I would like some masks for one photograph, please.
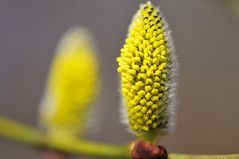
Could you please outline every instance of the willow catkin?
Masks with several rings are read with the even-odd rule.
[[[173,112],[175,100],[174,96],[175,88],[175,76],[177,63],[174,55],[173,48],[166,22],[162,17],[158,9],[149,2],[148,3],[141,5],[139,10],[134,17],[129,28],[128,34],[123,47],[121,50],[121,55],[117,59],[119,65],[118,70],[121,76],[121,89],[124,109],[126,113],[125,117],[130,129],[138,136],[144,136],[156,130],[156,131],[170,128],[172,124]]]
[[[80,135],[83,133],[87,124],[87,118],[88,112],[92,103],[95,98],[98,88],[99,79],[98,74],[98,63],[95,50],[93,46],[91,37],[88,31],[84,28],[72,28],[64,35],[58,47],[54,58],[52,64],[50,71],[48,82],[45,94],[43,101],[41,105],[41,111],[40,118],[42,126],[46,128],[47,132],[56,135],[54,134]]]

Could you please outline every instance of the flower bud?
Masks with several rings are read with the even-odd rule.
[[[83,28],[72,28],[64,35],[58,47],[54,58],[52,64],[47,85],[45,94],[43,100],[41,104],[41,108],[40,115],[41,125],[46,128],[47,132],[54,135],[58,134],[65,135],[81,135],[84,131],[86,127],[88,114],[91,105],[95,98],[97,93],[99,80],[98,73],[98,63],[95,49],[94,49],[89,31]]]
[[[141,5],[139,10],[134,17],[129,28],[128,34],[123,47],[121,50],[121,55],[117,59],[119,65],[118,70],[121,76],[121,89],[123,100],[123,109],[126,114],[124,114],[125,120],[129,127],[137,136],[142,137],[150,136],[155,133],[157,134],[159,130],[168,130],[173,123],[172,119],[173,117],[175,100],[174,96],[175,88],[175,78],[177,63],[174,53],[172,41],[169,34],[170,34],[166,23],[158,9],[149,2],[148,3]]]

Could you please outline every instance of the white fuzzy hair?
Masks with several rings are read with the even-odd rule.
[[[161,12],[159,7],[158,5],[157,9],[160,14],[160,17],[161,15],[165,30],[166,41],[168,42],[169,46],[169,57],[171,62],[170,69],[170,73],[169,78],[170,76],[170,81],[168,82],[169,90],[169,97],[168,95],[169,101],[167,110],[168,112],[168,124],[166,130],[168,132],[174,131],[175,127],[176,120],[175,116],[177,101],[176,95],[177,93],[177,88],[178,78],[179,72],[178,74],[179,65],[175,51],[175,47],[172,36],[171,35],[172,31],[171,31],[167,22]]]

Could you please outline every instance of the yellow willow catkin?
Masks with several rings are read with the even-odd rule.
[[[124,109],[126,113],[125,119],[131,130],[133,130],[137,136],[146,136],[146,135],[159,130],[165,130],[171,127],[173,123],[172,119],[175,99],[174,98],[175,86],[176,60],[173,51],[172,44],[166,22],[162,17],[158,9],[149,2],[140,6],[139,10],[134,17],[129,29],[128,35],[121,51],[121,56],[117,58],[119,64],[118,71],[121,76],[121,89],[123,100]]]
[[[89,33],[86,29],[82,28],[72,28],[64,35],[60,43],[53,61],[49,76],[47,87],[43,101],[41,105],[41,111],[40,118],[42,126],[46,128],[48,132],[54,135],[56,134],[81,135],[84,131],[87,124],[87,117],[90,106],[95,98],[97,92],[99,80],[98,79],[98,63],[95,50],[92,45],[93,45]]]

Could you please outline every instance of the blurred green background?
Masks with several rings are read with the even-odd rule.
[[[118,75],[116,71],[117,65],[115,58],[119,55],[119,51],[123,44],[129,23],[139,4],[147,1],[125,0],[27,0],[0,0],[0,113],[16,120],[37,126],[38,105],[42,96],[50,63],[53,57],[55,48],[60,37],[70,26],[81,25],[88,27],[93,33],[98,47],[101,64],[102,84],[100,95],[96,103],[97,107],[92,114],[90,123],[91,127],[88,138],[110,143],[121,144],[127,143],[132,137],[120,122],[119,107],[120,107],[119,82]],[[239,152],[239,72],[239,25],[238,20],[223,4],[216,0],[211,1],[205,0],[156,0],[152,3],[161,6],[161,10],[166,18],[172,30],[180,65],[180,74],[178,91],[177,124],[175,132],[164,138],[162,142],[170,151],[188,153],[234,153]],[[0,158],[8,159],[27,158],[40,158],[40,153],[19,144],[0,139]]]

